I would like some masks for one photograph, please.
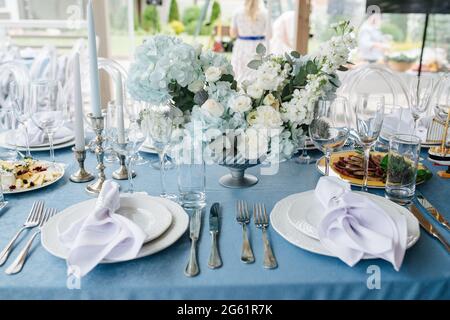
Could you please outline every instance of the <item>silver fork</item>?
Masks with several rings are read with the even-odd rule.
[[[267,235],[267,230],[269,226],[269,219],[267,214],[266,209],[264,204],[255,204],[253,209],[254,217],[254,222],[256,227],[262,230],[263,237],[264,251],[264,268],[269,269],[273,269],[278,267],[277,262],[274,255]]]
[[[199,239],[201,227],[202,209],[196,209],[190,221],[190,230],[191,248],[190,252],[189,261],[186,267],[185,271],[185,275],[189,277],[194,277],[198,275],[200,271],[197,260],[197,243]]]
[[[11,275],[19,273],[22,269],[25,263],[34,240],[41,232],[43,227],[50,218],[54,216],[57,212],[57,210],[52,208],[47,208],[41,219],[39,224],[39,228],[33,235],[22,250],[21,250],[19,254],[12,264],[6,269],[6,273]]]
[[[236,219],[238,223],[242,225],[243,233],[243,241],[241,257],[241,261],[247,264],[254,263],[255,259],[248,237],[247,226],[250,222],[250,216],[246,202],[242,200],[237,202],[236,213]]]
[[[16,241],[20,235],[24,230],[33,228],[38,226],[40,221],[40,216],[42,213],[44,206],[44,201],[36,201],[33,205],[28,217],[23,226],[16,234],[7,245],[0,253],[0,267],[4,264],[8,258],[13,248]]]

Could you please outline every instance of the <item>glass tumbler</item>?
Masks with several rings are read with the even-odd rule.
[[[419,137],[412,135],[401,135],[395,135],[390,138],[388,158],[386,189],[386,197],[392,201],[402,205],[407,205],[413,200],[415,193],[417,172],[420,155],[421,146]]]

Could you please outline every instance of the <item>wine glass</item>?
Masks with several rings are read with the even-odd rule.
[[[128,100],[127,106],[128,106],[126,110],[129,118],[130,123],[136,123],[140,121],[141,119],[141,113],[143,109],[143,106],[141,102],[134,101],[132,100]],[[148,164],[148,160],[142,157],[138,149],[138,151],[135,155],[135,159],[134,161],[135,165],[140,166],[147,164]]]
[[[356,118],[356,136],[358,144],[364,149],[364,178],[362,191],[368,192],[368,186],[370,155],[371,148],[375,145],[380,135],[384,119],[385,105],[385,99],[383,95],[361,94],[357,95],[355,110]]]
[[[55,163],[54,148],[53,138],[56,131],[62,127],[69,114],[68,106],[61,94],[62,94],[56,81],[50,80],[41,80],[32,82],[30,91],[31,99],[29,106],[32,120],[37,127],[45,133],[48,137],[50,148],[50,157],[53,164]]]
[[[112,101],[108,103],[106,112],[105,123],[105,156],[104,160],[108,163],[114,163],[119,161],[117,154],[114,150],[113,145],[113,140],[115,136],[116,132],[117,112],[117,107],[116,102]]]
[[[26,152],[25,157],[31,159],[32,159],[29,138],[28,124],[31,119],[31,111],[28,106],[27,97],[25,93],[29,87],[27,86],[24,87],[19,85],[17,82],[12,82],[10,85],[9,97],[11,108],[15,118],[19,123],[21,128],[23,129],[23,133],[25,137]]]
[[[415,77],[410,81],[409,86],[409,93],[411,113],[412,113],[415,123],[414,131],[416,132],[418,128],[419,120],[425,115],[431,104],[433,96],[434,88],[434,80],[429,77],[420,76],[422,77]]]
[[[329,176],[331,153],[339,149],[344,146],[349,137],[350,131],[350,124],[348,103],[346,98],[342,97],[338,97],[332,100],[330,99],[320,99],[317,103],[314,110],[313,120],[309,128],[309,135],[315,146],[325,154],[326,165],[325,170],[325,175]]]
[[[127,130],[125,130],[123,137],[119,136],[122,134],[117,130],[113,131],[112,145],[115,152],[120,155],[125,156],[128,175],[129,188],[127,192],[133,195],[134,190],[133,167],[135,163],[135,157],[138,151],[141,147],[146,139],[146,134],[142,128],[141,123],[137,122],[130,122]]]
[[[154,146],[158,153],[160,162],[160,169],[161,189],[162,191],[160,196],[163,198],[172,199],[172,200],[177,199],[176,195],[167,193],[166,190],[165,176],[166,172],[166,157],[167,151],[170,145],[174,122],[175,114],[174,108],[169,104],[163,104],[161,105],[149,107],[145,114],[146,125],[149,135],[153,142]]]

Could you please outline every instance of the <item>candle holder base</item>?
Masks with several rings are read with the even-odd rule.
[[[96,195],[100,194],[101,191],[103,186],[104,181],[100,180],[97,180],[95,183],[90,185],[86,187],[85,191],[91,195]]]
[[[69,178],[71,182],[76,183],[84,183],[89,182],[95,179],[95,177],[90,173],[86,171],[84,167],[84,163],[86,158],[86,150],[77,150],[74,148],[71,150],[74,152],[76,160],[77,160],[79,167],[78,171],[73,174]]]
[[[118,180],[128,180],[128,170],[126,166],[121,164],[120,168],[114,172],[113,173],[112,175],[113,179]],[[132,175],[133,178],[137,177],[136,176],[136,174],[133,170]]]

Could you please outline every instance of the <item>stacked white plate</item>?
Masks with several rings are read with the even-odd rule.
[[[315,195],[314,191],[309,191],[303,193],[291,195],[277,203],[271,214],[271,222],[274,229],[285,239],[292,244],[307,251],[328,256],[335,256],[322,246],[317,234],[318,226],[326,214],[325,210]],[[410,248],[417,242],[420,236],[420,229],[417,219],[407,209],[396,204],[382,197],[365,193],[360,193],[367,197],[378,205],[390,215],[405,215],[407,222],[407,230],[408,236],[407,247]],[[371,259],[371,256],[365,256],[364,259]]]
[[[136,223],[147,234],[145,242],[136,259],[154,254],[167,248],[173,244],[181,237],[185,234],[189,224],[189,217],[181,206],[169,200],[160,198],[153,197],[143,194],[137,194],[129,195],[125,194],[121,196],[121,206],[117,213],[123,215]],[[44,248],[50,253],[55,256],[63,259],[67,259],[69,251],[60,241],[58,235],[68,229],[74,222],[91,213],[96,203],[97,199],[93,199],[75,205],[64,210],[50,220],[43,228],[41,240]],[[114,263],[106,260],[101,263]]]
[[[20,151],[25,151],[27,150],[26,146],[22,145],[15,145],[14,142],[17,141],[17,136],[24,134],[20,131],[14,130],[11,130],[0,133],[0,147],[7,149],[16,149]],[[75,144],[75,138],[73,134],[63,138],[55,139],[54,142],[54,149],[56,150],[70,147]],[[30,150],[35,152],[40,151],[50,151],[50,146],[48,142],[42,143],[44,144],[30,146]]]

